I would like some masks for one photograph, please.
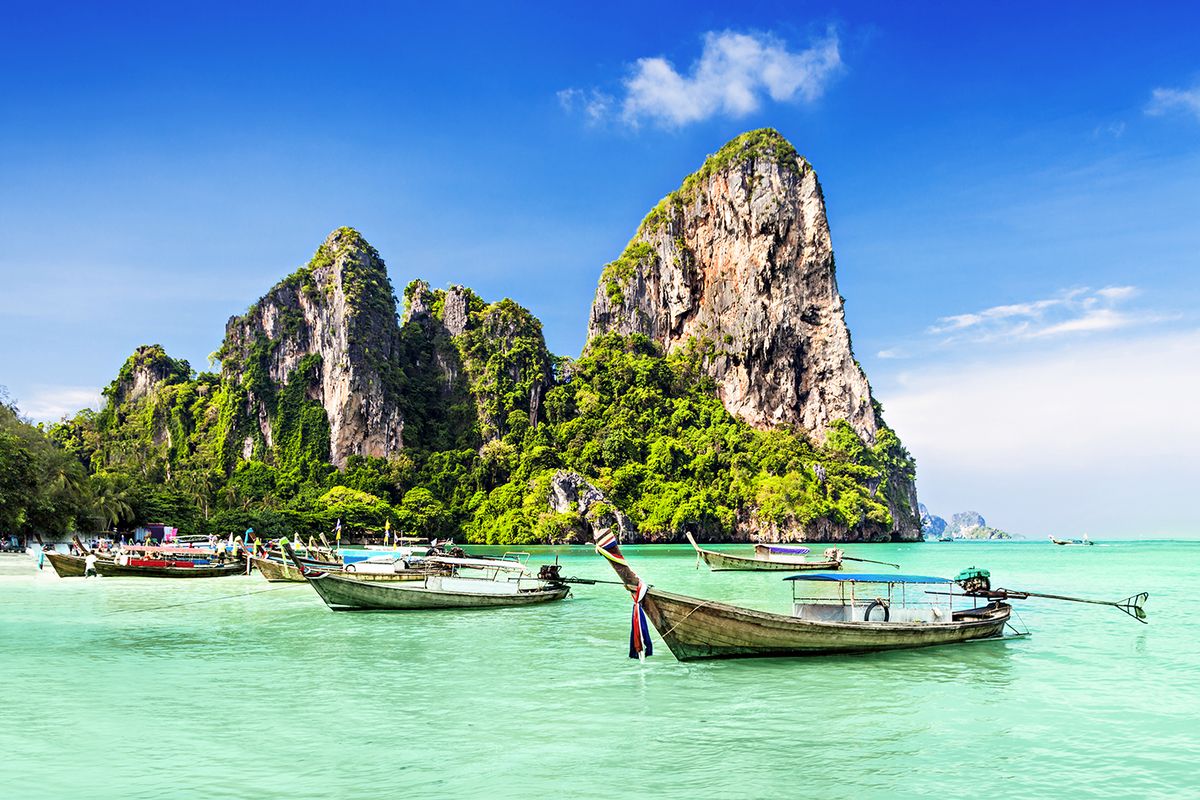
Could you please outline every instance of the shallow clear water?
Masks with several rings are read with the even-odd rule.
[[[966,565],[988,567],[996,585],[1118,599],[1143,589],[1151,592],[1148,627],[1110,608],[1032,600],[1016,604],[1033,637],[1023,640],[854,657],[678,663],[655,635],[656,655],[642,664],[626,658],[629,599],[615,586],[579,586],[566,602],[512,610],[350,614],[329,612],[308,586],[268,584],[258,576],[194,581],[59,578],[22,557],[0,561],[0,797],[361,798],[382,796],[519,797],[779,797],[1003,796],[1008,797],[1176,797],[1200,793],[1200,642],[1191,624],[1200,570],[1200,542],[1136,542],[1071,549],[1036,543],[964,543],[851,547],[848,554],[903,563],[906,572],[951,576]],[[697,571],[689,548],[628,548],[626,555],[647,581],[675,591],[786,612],[791,594],[778,574]],[[611,578],[607,565],[587,548],[543,548],[534,558],[561,557],[566,575]]]

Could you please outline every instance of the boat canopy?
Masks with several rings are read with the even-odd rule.
[[[773,553],[790,554],[794,554],[801,555],[811,553],[809,547],[796,546],[759,544],[758,547],[764,548]]]
[[[516,572],[528,572],[527,568],[518,562],[495,559],[462,558],[439,556],[431,556],[424,559],[429,562],[458,566]]]
[[[880,573],[847,573],[825,572],[813,572],[788,576],[783,580],[794,581],[798,580],[811,581],[845,582],[940,584],[949,584],[954,581],[948,578],[929,576],[888,574]]]

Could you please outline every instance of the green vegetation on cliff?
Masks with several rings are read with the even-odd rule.
[[[875,447],[867,447],[846,424],[835,425],[822,447],[791,430],[757,431],[728,414],[699,365],[708,354],[700,345],[666,356],[644,336],[596,338],[578,361],[549,360],[536,319],[514,302],[492,304],[470,303],[468,330],[450,340],[475,403],[455,412],[470,424],[449,441],[441,430],[388,459],[353,456],[341,471],[328,464],[328,422],[321,407],[303,397],[307,374],[319,357],[306,358],[279,394],[268,459],[238,456],[231,470],[222,467],[220,415],[228,402],[214,375],[199,375],[183,383],[161,384],[148,396],[54,426],[50,436],[96,475],[123,486],[133,502],[116,523],[166,521],[194,530],[234,531],[249,525],[266,534],[327,532],[339,517],[348,530],[379,530],[388,519],[400,531],[494,543],[562,541],[583,534],[577,514],[549,511],[550,480],[558,469],[572,469],[592,479],[651,538],[675,538],[688,525],[710,535],[730,534],[739,519],[782,528],[826,522],[847,529],[886,529],[891,522],[885,499],[889,472],[911,473],[913,462],[890,430],[883,427]],[[463,403],[452,387],[441,394],[431,386],[428,406]],[[543,391],[541,405],[531,415],[530,396]],[[545,373],[552,362],[558,375]]]

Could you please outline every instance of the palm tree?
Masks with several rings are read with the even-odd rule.
[[[131,491],[128,482],[121,476],[109,473],[98,473],[90,480],[91,506],[93,515],[102,522],[105,528],[110,528],[133,518],[134,514],[130,501]]]

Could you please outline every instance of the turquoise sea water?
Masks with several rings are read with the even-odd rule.
[[[268,584],[258,576],[206,580],[60,579],[21,557],[0,564],[0,798],[177,798],[562,797],[965,797],[1177,797],[1200,796],[1200,639],[1189,620],[1197,607],[1200,542],[1130,542],[1069,549],[1034,542],[851,546],[848,554],[903,563],[905,572],[950,575],[971,564],[991,569],[995,585],[1116,599],[1147,589],[1151,625],[1140,625],[1115,609],[1035,600],[1016,604],[1032,638],[879,655],[792,660],[678,663],[655,635],[656,654],[643,664],[627,659],[629,596],[614,586],[579,586],[566,602],[494,612],[330,613],[308,586]],[[628,559],[647,581],[679,592],[786,612],[791,594],[778,574],[697,571],[690,548],[629,547]],[[606,563],[583,547],[535,549],[535,560],[561,557],[566,575],[610,578]]]

